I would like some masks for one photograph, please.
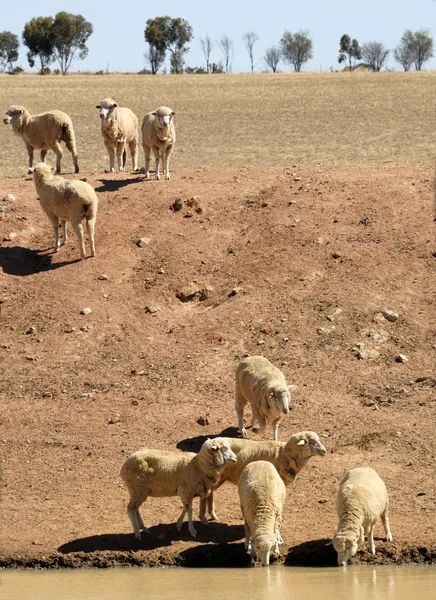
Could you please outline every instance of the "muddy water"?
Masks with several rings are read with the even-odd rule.
[[[0,572],[0,599],[5,600],[206,600],[258,600],[280,599],[299,600],[306,598],[313,600],[406,600],[414,598],[421,600],[433,600],[436,596],[436,567],[384,567],[356,566],[344,568],[314,569],[273,566],[268,568],[226,569],[145,568],[97,571],[93,570],[49,571],[45,572],[9,571]]]

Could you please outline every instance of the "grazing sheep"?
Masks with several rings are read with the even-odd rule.
[[[369,467],[360,467],[348,471],[340,483],[337,499],[337,508],[339,519],[338,527],[333,540],[333,545],[338,555],[338,565],[346,566],[347,561],[356,554],[359,544],[363,544],[366,535],[369,540],[369,551],[375,555],[374,534],[374,527],[380,516],[385,530],[387,542],[392,540],[390,529],[388,513],[388,497],[385,484],[376,471]]]
[[[247,464],[261,460],[270,462],[274,465],[286,486],[291,485],[300,471],[304,468],[312,457],[316,455],[325,455],[326,449],[315,432],[305,431],[292,435],[287,442],[265,441],[252,441],[235,438],[225,438],[229,443],[230,447],[237,457],[236,463],[225,467],[218,482],[212,486],[211,493],[207,499],[208,514],[213,521],[217,519],[214,507],[213,492],[227,481],[237,485],[241,473]],[[200,518],[202,522],[206,522],[206,499],[200,501]]]
[[[238,421],[238,428],[244,438],[247,434],[243,424],[243,416],[244,408],[247,402],[251,403],[252,413],[252,426],[259,422],[260,431],[264,430],[267,422],[272,422],[274,441],[278,441],[278,427],[283,415],[289,413],[291,401],[290,391],[291,387],[287,386],[285,378],[282,372],[263,356],[251,356],[241,361],[236,370],[236,398],[235,405]]]
[[[46,112],[32,116],[27,109],[22,106],[10,106],[7,110],[3,118],[4,124],[11,124],[13,131],[17,136],[21,136],[26,146],[28,154],[28,172],[32,173],[34,149],[40,149],[40,160],[45,163],[45,158],[48,150],[52,150],[56,155],[56,173],[60,173],[61,169],[61,161],[63,153],[60,143],[64,141],[73,158],[75,174],[79,172],[78,159],[73,125],[70,117],[63,112],[57,110]]]
[[[79,240],[81,259],[84,259],[86,254],[82,222],[85,218],[87,227],[91,250],[91,257],[95,256],[94,231],[98,205],[98,200],[95,192],[91,185],[82,181],[69,181],[59,176],[54,176],[49,166],[44,163],[38,163],[33,172],[34,185],[42,208],[52,223],[55,237],[55,253],[59,248],[60,244],[59,235],[59,221],[62,225],[63,237],[62,246],[67,242],[67,221],[71,222],[73,228]]]
[[[286,496],[286,488],[275,467],[269,462],[260,460],[248,464],[243,470],[239,479],[238,487],[241,509],[245,524],[246,540],[245,544],[247,551],[251,552],[252,557],[257,557],[263,566],[269,565],[271,551],[279,557],[279,543],[283,542],[278,528],[282,521],[282,511]]]
[[[156,160],[155,173],[155,178],[160,180],[160,161],[162,161],[164,170],[164,175],[166,180],[170,180],[169,159],[174,147],[176,136],[173,117],[176,113],[169,108],[163,106],[145,115],[142,124],[142,132],[143,146],[145,157],[145,179],[149,180],[149,168],[151,151],[153,151]]]
[[[129,147],[132,159],[132,165],[133,171],[138,171],[138,121],[137,117],[129,108],[121,107],[111,98],[106,98],[99,103],[96,107],[100,112],[102,136],[109,156],[110,164],[110,172],[115,172],[115,154],[117,161],[117,167],[120,172],[125,170],[127,159],[127,144]]]
[[[190,453],[182,453],[144,449],[136,452],[127,458],[121,469],[120,474],[130,494],[130,499],[127,510],[136,539],[141,539],[141,530],[148,531],[143,522],[139,512],[139,507],[150,496],[158,497],[179,496],[183,504],[183,509],[177,522],[177,530],[181,529],[184,516],[188,513],[189,531],[194,538],[197,534],[192,521],[192,502],[194,497],[204,498],[209,494],[212,486],[218,482],[226,463],[237,461],[236,456],[225,438],[218,438],[205,441],[198,454]]]

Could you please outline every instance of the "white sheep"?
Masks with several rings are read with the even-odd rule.
[[[120,172],[125,170],[127,159],[127,144],[131,154],[133,171],[138,171],[138,118],[129,108],[123,107],[119,107],[115,100],[111,98],[105,98],[95,107],[100,110],[101,128],[102,136],[109,156],[110,164],[110,172],[115,172],[115,157],[116,155],[117,167]]]
[[[278,441],[278,428],[283,415],[289,412],[291,405],[290,385],[289,387],[282,372],[263,356],[251,356],[241,361],[236,369],[236,396],[235,407],[238,420],[238,428],[244,438],[247,434],[243,423],[243,414],[245,406],[249,401],[252,411],[252,426],[258,423],[262,432],[268,422],[272,423],[274,440]]]
[[[82,222],[85,218],[87,227],[91,250],[91,256],[95,256],[94,232],[98,205],[98,200],[95,192],[91,185],[82,181],[69,181],[59,176],[54,176],[50,167],[44,163],[38,163],[33,172],[34,185],[42,208],[52,223],[55,237],[55,253],[59,248],[60,244],[59,235],[59,221],[62,226],[63,235],[62,246],[67,242],[67,221],[70,222],[79,240],[81,258],[84,259],[86,254]]]
[[[273,553],[279,556],[279,545],[282,541],[279,530],[282,519],[282,512],[286,496],[286,488],[275,467],[269,462],[260,460],[248,464],[243,470],[239,478],[238,487],[241,509],[245,524],[246,541],[245,546],[248,551],[261,562],[262,566],[269,566],[270,554]]]
[[[183,453],[145,449],[137,451],[127,458],[121,469],[120,474],[130,494],[130,499],[127,510],[136,539],[141,539],[141,530],[148,531],[144,524],[139,511],[139,507],[149,496],[156,497],[179,496],[183,504],[183,509],[177,522],[177,530],[181,529],[185,514],[188,514],[188,526],[190,534],[195,538],[197,534],[192,521],[192,504],[194,497],[204,498],[209,494],[212,486],[218,481],[227,462],[236,462],[236,456],[225,438],[218,438],[205,441],[198,454],[190,453]]]
[[[143,146],[145,157],[145,179],[149,180],[149,169],[151,150],[154,154],[156,163],[155,170],[155,178],[160,180],[160,161],[162,161],[164,170],[164,175],[166,180],[170,180],[169,160],[175,144],[176,139],[176,135],[173,117],[176,113],[169,108],[162,106],[144,116],[142,124],[142,134]]]
[[[333,540],[333,545],[338,555],[338,565],[346,566],[347,561],[357,553],[358,545],[363,543],[366,535],[369,540],[369,551],[375,555],[374,534],[374,528],[379,516],[383,524],[387,542],[392,540],[390,529],[388,513],[388,496],[385,484],[376,471],[369,467],[359,467],[348,471],[340,483],[337,499],[337,508],[339,519],[338,527]]]
[[[56,110],[46,112],[32,116],[27,109],[22,106],[10,106],[7,110],[3,118],[4,124],[11,124],[13,131],[17,136],[21,136],[26,146],[28,154],[28,172],[32,173],[34,149],[40,149],[40,160],[45,163],[45,158],[48,150],[52,150],[56,155],[56,172],[60,174],[61,168],[61,161],[63,153],[60,143],[64,141],[73,158],[75,174],[79,172],[78,160],[75,137],[73,126],[71,119],[66,113]]]
[[[217,520],[214,506],[214,491],[227,481],[236,485],[243,469],[251,462],[262,460],[272,463],[286,486],[290,486],[300,472],[307,464],[312,457],[316,455],[325,456],[326,449],[315,432],[304,431],[292,435],[287,442],[269,441],[253,441],[235,438],[225,438],[229,443],[231,450],[237,455],[237,463],[226,465],[218,482],[212,488],[210,495],[205,499],[200,501],[200,518],[202,522],[206,522],[206,503],[210,519]]]

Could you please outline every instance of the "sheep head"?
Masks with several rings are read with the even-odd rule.
[[[299,458],[310,458],[311,456],[318,455],[324,456],[326,453],[326,448],[321,442],[318,435],[314,432],[308,431],[300,432],[291,436],[286,444],[286,449],[290,454]]]
[[[346,566],[348,560],[356,554],[358,549],[358,545],[357,541],[354,536],[344,533],[336,533],[333,539],[333,544],[334,548],[338,555],[338,566]]]
[[[268,566],[270,562],[270,554],[274,549],[277,543],[277,539],[276,534],[270,536],[263,534],[252,538],[251,553],[252,557],[257,559],[261,564],[263,566]]]
[[[3,123],[7,125],[10,124],[14,125],[21,117],[24,113],[25,109],[21,106],[13,105],[8,108],[3,117]]]
[[[159,128],[167,133],[165,134],[167,135],[173,119],[175,112],[171,109],[167,107],[163,106],[152,112],[156,119],[156,122]]]
[[[41,181],[50,181],[53,177],[53,173],[52,168],[48,164],[41,162],[34,167],[33,172],[33,176],[34,182]]]
[[[116,102],[116,101],[111,98],[107,98],[103,100],[95,107],[100,110],[100,118],[102,119],[106,119],[110,115],[112,116],[114,109],[118,106]]]
[[[289,388],[283,389],[279,389],[273,388],[269,394],[268,403],[271,409],[272,408],[271,403],[275,403],[277,408],[278,412],[284,414],[288,414],[291,407],[291,396]]]
[[[237,456],[232,450],[228,441],[223,438],[216,438],[214,439],[210,439],[205,441],[200,451],[200,454],[207,453],[216,466],[223,466],[228,462],[232,463],[237,462]]]

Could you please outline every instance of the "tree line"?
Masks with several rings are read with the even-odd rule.
[[[162,16],[147,20],[144,32],[146,47],[144,55],[148,69],[143,70],[156,75],[163,66],[168,55],[171,73],[231,73],[234,56],[234,42],[228,35],[224,34],[214,43],[208,34],[199,41],[205,60],[205,66],[191,67],[185,65],[185,58],[194,32],[187,19]],[[27,57],[29,65],[33,67],[39,61],[39,72],[44,75],[50,71],[50,64],[58,62],[61,74],[67,74],[74,59],[84,59],[88,54],[87,42],[93,31],[93,25],[82,16],[61,11],[53,17],[35,17],[26,23],[21,37],[23,44],[28,48]],[[295,72],[300,72],[306,63],[313,58],[313,41],[307,29],[294,32],[285,31],[278,44],[267,48],[262,58],[265,67],[276,74],[281,61],[293,67]],[[372,71],[380,71],[386,64],[391,51],[380,41],[370,41],[361,45],[347,33],[340,38],[338,64],[344,63],[349,71],[362,66]],[[415,31],[406,29],[398,45],[392,52],[393,57],[407,72],[413,68],[420,71],[425,63],[433,56],[434,44],[428,28]],[[14,63],[18,61],[20,41],[17,35],[4,30],[0,35],[0,71],[17,72],[23,71],[20,67],[14,67]],[[255,44],[261,39],[255,31],[247,31],[242,38],[249,57],[251,73],[255,71],[256,60]],[[212,61],[212,52],[216,45],[222,58],[217,62]]]

